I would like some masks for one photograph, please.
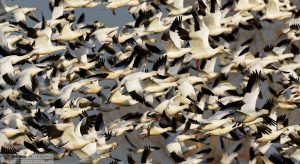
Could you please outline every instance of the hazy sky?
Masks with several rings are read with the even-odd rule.
[[[131,16],[127,13],[127,8],[123,8],[119,9],[116,10],[116,15],[113,15],[111,11],[104,8],[104,4],[99,6],[91,9],[92,8],[84,9],[76,9],[76,13],[75,11],[77,18],[83,11],[85,14],[86,22],[92,22],[96,20],[102,22],[107,26],[114,26],[123,25],[127,23],[128,22],[133,20]],[[19,5],[23,7],[37,7],[39,11],[36,12],[38,18],[42,17],[41,16],[41,12],[43,12],[46,18],[46,19],[50,19],[51,15],[49,7],[48,0],[5,0],[5,1],[8,6],[16,4]]]

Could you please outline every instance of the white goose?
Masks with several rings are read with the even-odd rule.
[[[262,134],[262,136],[256,139],[256,142],[259,143],[266,143],[270,141],[274,140],[281,135],[281,134],[287,132],[285,131],[289,131],[289,127],[282,127],[278,126],[281,125],[277,123],[276,125],[268,125],[268,126],[272,131],[268,134]],[[272,113],[271,113],[269,117],[274,120],[277,120],[277,114],[278,113],[274,112]]]
[[[107,100],[107,104],[108,102],[110,103],[120,105],[133,105],[138,103],[139,102],[135,100],[129,95],[123,94],[125,87],[120,87],[122,88],[117,88],[112,91],[111,91],[110,95]]]
[[[14,47],[15,43],[21,40],[22,39],[22,35],[14,35],[6,34],[6,35],[2,32],[4,31],[0,31],[0,44],[4,49],[7,48],[8,48],[8,51],[12,51],[17,49]]]
[[[263,9],[266,5],[263,0],[239,0],[236,5],[235,7],[235,11],[249,11],[247,10],[255,11],[259,11]]]
[[[232,150],[226,150],[225,146],[224,145],[223,139],[221,138],[220,137],[221,146],[222,150],[226,152],[223,152],[222,156],[221,163],[225,164],[227,163],[231,163],[235,161],[235,160],[239,154],[239,152],[242,147],[242,143],[240,143],[233,148],[230,149]]]
[[[50,54],[59,51],[64,50],[68,47],[64,46],[54,46],[51,42],[51,36],[52,30],[48,27],[45,28],[45,29],[38,33],[38,38],[36,38],[34,43],[35,43],[33,47],[33,52],[32,50],[29,54],[33,56],[34,55],[36,55],[38,59],[40,55],[41,56],[42,56]]]
[[[167,133],[163,133],[163,137],[165,138],[164,142],[169,153],[170,153],[171,157],[175,155],[176,156],[181,156],[181,157],[187,152],[195,149],[199,147],[196,145],[186,146],[183,142],[181,143],[177,140],[178,134],[174,134],[168,135]]]
[[[17,153],[17,150],[10,144],[10,140],[2,133],[0,133],[0,141],[1,153],[4,154],[13,154]]]
[[[90,32],[88,29],[83,29],[71,30],[70,25],[71,24],[67,21],[64,21],[60,23],[62,25],[62,29],[61,33],[60,33],[56,36],[52,37],[55,39],[53,40],[62,41],[71,41],[76,39],[81,36],[85,35]]]
[[[112,28],[104,27],[106,28],[101,28],[93,32],[91,36],[95,36],[95,37],[99,43],[100,42],[102,44],[106,43],[107,42],[113,43],[111,42],[113,42],[112,38],[115,34],[118,31],[116,30],[120,27],[110,27]]]
[[[161,135],[161,134],[172,130],[172,127],[169,127],[163,128],[160,126],[159,126],[158,122],[154,122],[150,124],[149,127],[148,126],[146,130],[145,127],[140,135],[143,136],[150,136]]]
[[[115,15],[115,9],[122,7],[130,3],[131,0],[125,0],[121,1],[115,0],[108,0],[109,4],[107,5],[106,6],[107,9],[113,10],[113,14]]]
[[[180,39],[178,38],[174,38],[177,40],[173,41],[170,35],[171,34],[165,33],[162,36],[162,43],[164,47],[165,51],[166,49],[166,54],[169,59],[179,58],[190,52],[191,52],[191,48],[189,47],[186,48],[182,47],[180,43],[176,46],[175,42],[180,42]],[[178,46],[180,47],[177,47]]]
[[[16,76],[17,81],[16,85],[18,88],[25,87],[30,90],[32,90],[32,82],[31,78],[37,75],[38,73],[43,71],[47,69],[51,69],[48,67],[40,67],[34,66],[28,65],[30,66],[25,67],[21,72],[17,74],[17,78]]]
[[[279,0],[270,0],[272,1],[268,1],[268,4],[267,2],[265,9],[266,7],[266,10],[264,14],[260,19],[262,20],[266,19],[273,20],[275,19],[280,20],[288,18],[292,16],[292,12],[288,11],[281,11],[280,8],[280,4]]]
[[[33,8],[27,7],[23,7],[21,8],[17,8],[12,11],[12,12],[14,15],[15,19],[17,22],[22,21],[26,22],[26,17],[24,16],[28,15],[29,17],[30,18],[35,21],[38,22],[40,22],[34,17],[33,12],[36,11],[36,8],[32,7]]]
[[[187,54],[184,59],[184,63],[188,62],[193,59],[198,59],[198,60],[212,57],[224,50],[224,46],[220,46],[216,48],[215,49],[210,46],[208,40],[209,34],[209,30],[207,26],[202,22],[201,27],[199,23],[199,18],[195,13],[194,15],[194,22],[195,26],[194,30],[191,31],[193,32],[189,32],[184,29],[180,27],[178,29],[178,33],[181,38],[181,39],[189,41],[191,49],[191,54]]]
[[[203,16],[203,20],[205,24],[209,30],[209,35],[213,36],[217,36],[223,33],[230,33],[232,32],[232,28],[230,27],[223,27],[221,26],[222,22],[222,19],[224,19],[220,10],[218,10],[213,13],[208,13],[204,18]]]
[[[88,7],[93,7],[98,5],[102,3],[98,2],[98,3],[91,0],[78,0],[74,2],[75,1],[69,0],[63,0],[63,2],[64,10],[69,11],[71,11],[77,8],[83,8],[87,6]]]
[[[190,6],[184,7],[184,0],[174,0],[174,4],[173,5],[167,4],[166,5],[169,10],[168,15],[171,16],[176,16],[181,15],[191,10],[192,8],[192,6]]]
[[[242,100],[246,103],[241,107],[241,110],[235,111],[234,114],[235,121],[240,123],[243,122],[245,123],[254,121],[254,120],[263,115],[265,115],[269,113],[269,111],[265,109],[262,109],[258,111],[256,111],[256,104],[260,90],[260,73],[256,72],[252,74],[251,75],[249,79],[246,88],[246,92],[244,96],[244,100]]]
[[[13,85],[14,81],[13,77],[15,76],[15,71],[13,65],[18,63],[19,62],[30,58],[30,56],[28,55],[20,56],[13,55],[5,57],[4,57],[0,59],[0,70],[1,68],[0,74],[1,78],[3,77],[6,82],[11,85]]]
[[[148,26],[146,27],[146,31],[153,33],[158,33],[163,32],[168,29],[172,25],[164,25],[162,19],[161,21],[163,13],[162,12],[158,12],[158,13],[149,19],[149,23],[150,22]]]
[[[58,97],[56,101],[54,102],[54,106],[59,107],[61,107],[60,108],[64,106],[70,98],[73,91],[79,91],[82,86],[93,83],[95,80],[87,79],[83,79],[69,84],[63,87],[62,90],[57,92]]]

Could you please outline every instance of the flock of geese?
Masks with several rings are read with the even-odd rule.
[[[300,105],[300,53],[299,49],[300,31],[300,10],[289,0],[185,0],[108,0],[104,1],[84,0],[49,0],[49,6],[52,13],[52,18],[47,18],[35,8],[8,6],[1,0],[0,5],[0,102],[1,109],[0,146],[1,154],[16,154],[22,157],[30,157],[35,154],[52,154],[54,161],[70,156],[77,156],[80,163],[101,163],[102,158],[112,164],[123,163],[155,163],[154,152],[163,149],[169,158],[176,163],[190,164],[209,163],[300,163],[300,129],[297,111]],[[86,24],[84,12],[76,19],[74,11],[79,8],[93,8],[100,5],[118,15],[116,9],[123,7],[128,8],[127,12],[132,15],[133,21],[122,26],[110,27],[99,21]],[[256,47],[262,30],[279,23],[283,23],[278,40],[274,42],[261,42],[261,48]],[[140,141],[151,140],[155,135],[162,139],[163,145],[146,145],[139,149],[129,136],[133,131],[138,133]],[[126,160],[110,154],[122,144],[115,141],[115,137],[123,137],[132,146],[120,154],[128,154]],[[106,117],[109,113],[121,109],[127,113],[109,121]],[[255,34],[246,39],[240,34],[251,33]],[[221,156],[216,155],[221,152]]]

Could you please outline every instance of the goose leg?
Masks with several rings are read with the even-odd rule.
[[[119,110],[121,107],[121,105],[117,104],[116,103],[115,109]]]
[[[115,9],[112,9],[113,16],[114,15],[116,15]]]
[[[200,69],[200,60],[199,59],[195,59],[197,71],[198,70]]]
[[[141,140],[145,140],[143,139],[150,137],[146,134],[144,134],[141,136]]]
[[[39,60],[40,55],[38,54],[34,54],[35,57],[34,58],[33,62],[37,62],[38,58]]]
[[[64,119],[63,122],[65,123],[69,123],[70,121],[70,119],[68,118],[66,119]]]
[[[68,155],[68,150],[65,149],[62,157],[63,159],[66,155],[67,153]]]

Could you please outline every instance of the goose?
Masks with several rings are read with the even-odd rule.
[[[277,144],[279,143],[269,143],[264,145],[260,145],[262,146],[256,144],[255,142],[251,142],[251,146],[254,146],[252,147],[259,149],[257,150],[263,154],[265,158],[263,160],[268,162],[272,161],[273,162],[281,162],[281,161],[283,162],[284,160],[279,151],[278,150],[280,147],[281,146]]]
[[[232,16],[228,18],[226,18],[226,24],[229,25],[239,26],[240,24],[245,25],[247,25],[249,21],[255,19],[253,15],[250,13],[246,11],[241,11]],[[241,2],[240,0],[239,2]]]
[[[279,67],[278,68],[278,72],[288,72],[288,74],[294,77],[298,77],[297,76],[296,72],[293,72],[297,69],[298,69],[299,66],[298,63],[291,62],[288,64],[284,64]]]
[[[29,16],[30,19],[34,21],[39,22],[34,16],[33,12],[36,11],[36,8],[32,7],[24,7],[20,8],[21,7],[17,8],[11,11],[14,15],[14,17],[17,22],[22,21],[26,22],[24,21],[26,21],[26,17],[25,17],[26,15]]]
[[[61,31],[57,36],[53,36],[53,40],[56,40],[60,42],[65,41],[70,41],[75,40],[75,39],[87,34],[90,32],[88,29],[81,29],[75,30],[71,30],[70,25],[71,24],[67,21],[64,21],[59,24],[62,26],[62,30]]]
[[[120,77],[128,75],[133,71],[132,67],[133,63],[131,59],[129,61],[127,58],[113,66],[110,65],[107,60],[99,60],[96,64],[95,66],[98,67],[99,64],[100,69],[103,73],[107,73],[108,74],[105,78],[105,79],[110,80],[118,80],[119,78]]]
[[[13,65],[17,64],[17,63],[30,58],[30,56],[28,55],[21,56],[11,55],[12,56],[3,57],[0,61],[0,67],[2,68],[1,71],[0,75],[1,75],[4,81],[11,85],[14,85],[15,83],[13,78],[15,74],[14,68]]]
[[[161,92],[165,89],[171,87],[179,85],[175,82],[165,83],[159,83],[159,84],[152,81],[148,81],[150,82],[146,83],[144,89],[145,93]]]
[[[62,23],[66,22],[64,21],[73,22],[75,20],[75,16],[72,14],[64,14],[63,12],[64,10],[63,5],[58,6],[54,7],[52,14],[52,15],[51,19],[46,20],[47,26],[51,28],[53,28],[59,24]],[[35,26],[38,27],[42,27],[42,23],[39,23]]]
[[[88,78],[104,78],[108,77],[109,74],[105,73],[95,74],[91,74],[93,75],[88,76],[89,75],[89,71],[85,71],[87,70],[93,67],[94,67],[97,62],[98,61],[94,61],[89,63],[90,62],[85,63],[81,62],[74,63],[67,68],[66,68],[65,72],[61,74],[61,79],[65,80],[69,80],[74,81],[79,78],[78,76],[82,76],[86,76]],[[82,58],[81,59],[85,60],[86,54],[80,54],[83,56],[81,56]],[[78,75],[77,77],[77,73]]]
[[[108,9],[113,10],[113,13],[115,16],[116,12],[115,14],[115,9],[122,7],[130,3],[130,0],[125,0],[121,2],[122,1],[112,0],[108,0],[109,4],[106,5],[107,10]]]
[[[106,102],[107,103],[117,104],[122,105],[133,105],[138,103],[138,101],[134,100],[130,95],[126,95],[122,93],[125,92],[122,90],[125,90],[125,87],[120,87],[122,88],[117,88],[112,91],[111,92]]]
[[[126,132],[134,129],[134,126],[130,124],[133,124],[129,122],[129,123],[121,125],[117,127],[111,128],[113,127],[108,127],[108,130],[111,131],[112,135],[114,136],[118,136],[122,135]]]
[[[89,65],[95,65],[93,64],[97,62],[89,62],[87,56],[90,51],[89,48],[88,48],[84,46],[79,43],[80,44],[71,45],[73,44],[69,43],[70,51],[69,49],[70,54],[78,59],[80,60],[76,63],[73,63],[79,65],[79,66],[83,65],[87,67],[87,68],[84,69],[88,69],[89,67]]]
[[[241,110],[235,112],[235,121],[238,122],[249,122],[253,121],[259,117],[263,115],[265,115],[269,113],[270,112],[266,109],[262,109],[258,111],[256,111],[256,102],[260,91],[259,86],[260,78],[260,73],[256,72],[256,73],[251,74],[250,79],[249,77],[248,83],[246,87],[246,92],[243,100],[245,103],[241,108]]]
[[[81,97],[71,100],[71,105],[69,106],[80,108],[91,107],[100,107],[100,104],[96,103],[93,101],[95,98],[96,97],[89,96],[87,97]]]
[[[195,89],[194,89],[192,84],[191,84],[187,81],[182,82],[181,85],[180,83],[178,87],[179,91],[182,95],[182,96],[187,97],[189,96],[191,99],[196,100],[196,93]]]
[[[81,0],[74,2],[70,0],[63,0],[63,5],[66,11],[67,9],[67,11],[74,10],[76,8],[84,8],[82,7],[86,6],[92,2],[94,1],[88,0]]]
[[[9,22],[3,22],[5,23],[0,23],[1,30],[5,33],[4,34],[12,32],[17,32],[21,31],[21,28],[15,25],[11,24],[7,23]]]
[[[260,11],[266,7],[266,5],[264,1],[260,0],[242,0],[238,1],[238,2],[235,7],[235,11],[249,11],[247,10],[256,11]]]
[[[31,78],[35,76],[39,73],[47,69],[49,69],[49,67],[45,67],[31,66],[26,67],[25,65],[25,67],[21,72],[17,74],[16,80],[17,80],[16,86],[19,88],[25,87],[27,89],[32,90],[33,88],[33,86]]]
[[[96,138],[91,138],[87,139],[83,137],[84,134],[88,134],[89,129],[93,127],[95,123],[96,115],[92,115],[85,118],[79,122],[76,126],[72,123],[65,124],[61,124],[43,125],[42,128],[43,133],[44,133],[49,137],[53,139],[57,138],[61,138],[60,139],[63,144],[63,147],[68,151],[75,151],[80,149],[90,143],[96,142]]]
[[[17,143],[21,144],[25,141],[31,141],[36,138],[35,137],[29,130],[30,129],[22,129],[4,128],[6,129],[2,129],[1,132],[2,133],[9,139],[11,140],[14,145],[19,144]]]
[[[120,29],[121,30],[117,33],[116,34],[114,37],[115,37],[115,41],[113,41],[119,44],[123,44],[122,43],[128,42],[133,39],[136,35],[138,35],[137,31],[131,31],[133,32],[128,31],[130,30],[130,28],[125,26],[124,28]]]
[[[184,1],[182,0],[175,0],[173,5],[167,4],[166,2],[166,7],[169,9],[168,16],[176,16],[181,15],[191,10],[192,8],[192,6],[190,6],[184,7]]]
[[[233,119],[229,117],[229,118],[219,120],[218,117],[214,116],[216,117],[211,117],[207,120],[206,120],[202,123],[201,124],[200,130],[203,131],[211,131],[220,127],[233,121]]]
[[[161,18],[163,14],[162,12],[158,12],[158,13],[149,19],[149,25],[146,27],[146,31],[153,33],[158,33],[163,32],[168,29],[169,29],[170,25],[164,25],[161,19]]]
[[[205,136],[218,136],[225,135],[230,132],[242,126],[243,125],[237,125],[237,126],[233,124],[227,123],[229,124],[226,124],[219,128],[209,131],[208,130],[205,134]]]
[[[203,162],[209,162],[213,160],[215,158],[210,158],[204,159],[206,155],[208,155],[211,151],[213,149],[207,148],[209,149],[204,149],[197,152],[193,155],[186,158],[184,162],[181,162],[181,164],[185,164],[190,163],[195,164]]]
[[[156,6],[152,4],[154,3],[150,3],[150,4],[146,1],[142,2],[144,1],[140,1],[140,3],[136,5],[132,6],[131,7],[129,2],[127,5],[128,7],[129,5],[128,12],[128,13],[132,14],[134,18],[135,18],[139,17],[137,16],[141,10],[142,11],[145,12],[145,13],[149,11],[154,12],[157,10],[153,7]]]
[[[79,59],[71,55],[72,54],[68,51],[66,52],[65,52],[64,56],[59,58],[59,59],[56,64],[57,64],[56,67],[57,69],[61,69],[65,70],[69,68],[70,68],[71,65],[75,63],[78,63],[79,61]]]
[[[233,148],[234,149],[229,150],[229,153],[227,149],[226,151],[226,148],[225,148],[223,139],[220,136],[221,147],[223,151],[225,151],[223,155],[222,156],[221,163],[230,163],[236,160],[237,160],[237,156],[239,155],[239,152],[243,145],[241,144],[243,143],[240,143]]]
[[[162,36],[162,43],[164,46],[165,51],[166,49],[166,55],[168,58],[169,59],[179,58],[190,52],[191,52],[191,48],[189,47],[185,48],[180,46],[181,47],[177,47],[175,43],[179,41],[172,42],[174,41],[172,39],[170,35],[171,34],[165,33]]]
[[[215,95],[221,96],[225,96],[225,93],[228,91],[232,90],[236,90],[236,87],[231,84],[232,83],[225,82],[221,82],[218,84],[212,89],[212,91],[214,94]]]
[[[232,28],[230,27],[223,27],[221,26],[222,18],[222,14],[220,10],[212,9],[216,7],[217,6],[212,6],[211,11],[213,10],[215,12],[209,12],[203,19],[205,26],[207,26],[209,33],[209,35],[213,36],[217,36],[223,33],[230,33],[232,32]]]
[[[41,32],[39,34],[38,38],[36,38],[34,43],[33,50],[29,53],[31,56],[36,55],[36,58],[39,58],[39,56],[46,55],[59,51],[67,49],[66,48],[66,46],[54,46],[51,42],[51,35],[52,31],[49,27],[45,27],[45,29]]]
[[[128,120],[118,119],[116,120],[115,120],[107,125],[107,129],[108,131],[114,128],[117,128],[119,126],[128,126],[133,124],[134,122],[132,120]]]
[[[10,140],[2,133],[0,133],[1,141],[1,153],[4,154],[16,154],[17,152],[16,148],[15,148],[10,144]]]
[[[296,150],[296,151],[289,155],[289,158],[295,163],[299,162],[299,150]]]
[[[119,145],[117,142],[113,142],[109,144],[101,144],[101,146],[96,148],[98,149],[97,150],[101,151],[102,152],[109,152],[114,149]]]
[[[106,28],[101,28],[95,31],[91,34],[91,36],[95,36],[95,38],[96,38],[98,42],[102,43],[107,42],[113,42],[112,38],[115,34],[118,31],[116,30],[120,27],[110,27],[112,28],[104,27]]]
[[[77,152],[79,151],[74,151],[74,152],[80,159],[79,163],[98,163],[102,160],[105,159],[110,158],[113,156],[109,153],[100,154],[98,157],[92,157],[92,158],[82,153]]]
[[[288,127],[281,127],[283,128],[278,127],[278,124],[277,126],[273,126],[269,125],[268,127],[272,130],[272,132],[268,134],[262,134],[262,136],[256,139],[256,142],[259,143],[265,143],[273,140],[280,136],[280,135],[286,131],[290,130],[289,129]],[[274,112],[270,115],[270,119],[271,118],[276,120],[276,114],[277,116],[276,112]]]
[[[149,128],[148,126],[147,129],[143,129],[142,133],[139,135],[144,136],[149,136],[160,135],[165,132],[167,132],[173,130],[172,127],[168,127],[164,128],[160,127],[158,123],[156,122],[152,123],[154,124],[150,124]]]
[[[11,6],[7,6],[5,2],[5,1],[2,0],[0,3],[1,3],[1,15],[11,12],[16,9],[20,7],[17,5]]]
[[[288,18],[292,16],[292,13],[289,11],[281,11],[280,8],[280,2],[278,0],[274,0],[272,1],[268,1],[268,4],[267,2],[265,9],[266,7],[266,10],[263,16],[260,18],[261,20],[268,19],[270,20],[277,19],[279,20]]]
[[[187,146],[183,143],[179,143],[176,139],[178,135],[179,134],[172,134],[170,135],[166,133],[162,133],[162,135],[164,138],[165,139],[164,142],[169,153],[171,158],[174,160],[174,156],[183,156],[183,154],[187,152],[195,149],[199,147],[196,145]],[[185,160],[180,161],[182,162]]]
[[[167,108],[165,109],[166,115],[171,117],[172,116],[173,116],[179,112],[180,112],[188,108],[189,106],[188,104],[180,105],[176,103],[170,102],[172,103],[169,103]]]
[[[199,22],[197,14],[194,13],[194,17],[193,15],[195,26],[194,31],[190,32],[180,27],[178,27],[178,33],[181,39],[188,41],[189,41],[191,49],[191,54],[187,54],[185,57],[184,62],[188,62],[194,58],[194,59],[198,59],[198,60],[212,57],[218,53],[219,53],[224,50],[224,46],[220,46],[214,49],[210,46],[208,42],[209,32],[208,28],[202,21],[202,24],[201,29]]]
[[[3,113],[3,117],[1,118],[1,122],[6,125],[10,128],[17,128],[15,129],[22,128],[26,128],[25,123],[24,125],[23,119],[25,119],[25,117],[19,113],[15,113],[11,110],[13,109],[8,108],[6,109],[5,109]]]
[[[15,48],[14,45],[19,41],[22,39],[22,35],[13,35],[5,36],[3,32],[2,31],[0,32],[1,38],[1,44],[4,50],[5,49],[7,48],[8,49],[8,53],[11,53],[9,52],[19,54],[21,53],[17,51],[19,51],[18,48]]]
[[[152,151],[155,151],[160,149],[159,147],[147,145],[143,147],[145,148],[141,149],[140,149],[133,143],[132,142],[126,134],[125,137],[126,141],[135,149],[128,148],[129,151],[132,152],[139,154],[142,154],[142,160],[141,158],[142,163],[147,163],[145,162],[149,160],[147,160],[149,155],[149,153],[150,155]]]
[[[131,141],[127,135],[125,135],[126,142],[127,141],[130,145],[131,146],[134,148],[128,148],[129,151],[134,153],[141,154],[144,152],[146,147],[147,147],[148,150],[148,148],[152,151],[158,150],[160,149],[159,147],[147,145],[143,147],[145,148],[142,149],[141,147],[140,149]]]
[[[153,121],[158,120],[160,119],[161,113],[159,111],[155,110],[146,112],[141,116],[140,121],[142,123],[148,123]],[[137,125],[136,129],[138,127]]]
[[[57,109],[56,108],[55,113],[62,121],[63,119],[65,123],[66,122],[71,119],[74,118],[75,118],[84,113],[85,115],[87,111],[92,110],[92,108],[88,107],[85,108],[63,108]],[[50,112],[52,111],[47,111]]]
[[[87,84],[89,84],[93,83],[94,80],[92,79],[81,79],[83,80],[76,81],[65,86],[57,93],[58,97],[55,101],[53,105],[58,108],[60,108],[64,106],[70,98],[71,95],[73,91],[79,91],[81,87]]]
[[[149,73],[141,72],[135,72],[137,73],[133,73],[129,75],[128,75],[122,79],[120,83],[122,86],[123,82],[125,86],[127,91],[132,98],[146,105],[147,106],[151,106],[145,99],[143,95],[143,88],[141,82],[141,81],[153,76],[156,75],[156,72],[147,72]]]
[[[102,4],[102,2],[90,1],[90,2],[82,7],[87,8],[92,8],[97,7],[97,6]]]

